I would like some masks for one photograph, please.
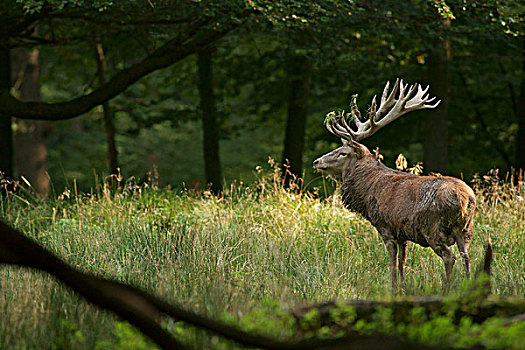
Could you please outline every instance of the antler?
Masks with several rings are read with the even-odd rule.
[[[349,141],[351,140],[358,141],[370,136],[386,125],[392,122],[403,115],[411,111],[422,109],[437,107],[442,100],[439,100],[433,104],[428,104],[434,101],[436,97],[431,98],[427,93],[429,86],[424,89],[417,83],[412,85],[404,84],[403,80],[398,78],[391,92],[389,94],[389,82],[387,82],[383,91],[379,107],[377,107],[376,94],[373,98],[368,114],[368,119],[363,122],[360,119],[360,113],[357,106],[357,95],[352,96],[350,113],[340,112],[336,115],[335,111],[327,114],[326,125],[327,129],[333,134]],[[355,132],[349,125],[346,120],[349,115],[357,128]]]

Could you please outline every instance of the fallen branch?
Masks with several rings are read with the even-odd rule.
[[[336,325],[332,317],[333,312],[343,307],[352,307],[355,312],[355,316],[352,322],[352,324],[359,320],[372,321],[375,313],[383,309],[388,309],[392,311],[393,320],[395,323],[406,322],[410,323],[411,311],[415,308],[422,308],[425,314],[428,319],[438,316],[451,316],[457,323],[463,317],[469,317],[476,323],[481,323],[489,318],[497,316],[504,317],[515,317],[519,315],[525,314],[525,302],[521,299],[514,299],[512,298],[489,300],[481,302],[470,303],[459,300],[444,301],[442,298],[412,298],[406,299],[387,301],[363,300],[357,300],[349,301],[339,304],[332,302],[328,302],[319,304],[304,306],[292,310],[292,314],[296,321],[301,322],[313,309],[317,312],[320,322],[319,327]]]
[[[424,315],[428,319],[438,316],[451,316],[456,324],[464,317],[470,317],[474,323],[482,323],[489,318],[496,316],[519,320],[525,313],[525,300],[515,298],[488,298],[491,292],[490,278],[493,255],[492,245],[489,240],[486,247],[484,258],[477,270],[475,283],[464,295],[452,298],[433,297],[411,298],[399,298],[387,301],[367,300],[353,300],[338,304],[334,302],[329,302],[299,307],[290,312],[299,324],[313,311],[316,313],[317,323],[314,327],[338,327],[337,322],[332,315],[336,312],[347,307],[351,307],[354,313],[351,321],[347,326],[347,331],[352,329],[352,325],[359,320],[373,321],[374,315],[384,309],[391,309],[392,321],[396,323],[411,323],[411,311],[416,308],[424,309]]]

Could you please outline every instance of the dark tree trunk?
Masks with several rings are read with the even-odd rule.
[[[50,180],[47,171],[47,153],[46,136],[48,127],[47,122],[41,121],[17,120],[17,130],[14,136],[15,164],[17,176],[24,176],[31,184],[36,193],[43,197],[48,197],[50,190]],[[34,48],[30,51],[23,49],[17,49],[13,51],[17,58],[17,61],[22,64],[18,69],[12,68],[19,72],[20,82],[19,88],[21,101],[36,102],[41,101],[39,77],[40,77],[39,50]]]
[[[203,144],[206,182],[213,193],[216,194],[220,193],[222,189],[222,183],[221,168],[219,152],[219,129],[217,119],[216,103],[213,88],[212,56],[210,51],[198,53],[198,69],[199,79],[198,86],[200,98],[200,105],[202,113],[203,134]]]
[[[109,174],[118,174],[118,155],[115,140],[116,131],[113,120],[113,113],[109,101],[107,101],[102,104],[107,144],[107,151],[109,170]],[[97,42],[95,45],[95,54],[97,65],[97,72],[100,85],[102,86],[107,83],[106,64],[106,60],[102,44],[100,38],[97,38]]]
[[[442,100],[436,109],[427,111],[424,121],[424,162],[423,166],[427,173],[430,172],[447,173],[448,169],[448,126],[449,100],[449,91],[450,73],[449,69],[450,53],[450,45],[448,41],[437,39],[436,49],[431,52],[429,56],[428,67],[428,78],[431,88],[431,94]]]
[[[525,176],[525,82],[522,84],[519,104],[518,115],[518,129],[516,141],[516,166],[518,171],[521,171],[522,176]]]
[[[305,129],[310,91],[311,73],[311,64],[308,58],[300,55],[293,54],[289,57],[288,68],[288,73],[290,81],[290,90],[289,97],[288,114],[284,144],[283,159],[283,168],[284,184],[286,188],[290,188],[294,181],[299,187],[301,186],[303,166],[302,160],[305,138]]]
[[[0,108],[0,171],[4,173],[8,178],[13,178],[13,144],[12,135],[11,116],[2,112]],[[0,89],[8,93],[11,83],[11,63],[9,50],[4,48],[0,48]]]
[[[516,166],[518,171],[521,171],[521,174],[525,176],[525,61],[524,59],[521,74],[521,90],[519,98],[517,114],[518,122],[518,130],[516,140]],[[523,47],[525,51],[525,39],[524,41]]]

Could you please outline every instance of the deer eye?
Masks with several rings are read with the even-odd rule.
[[[347,153],[341,152],[343,153],[339,153],[338,157],[346,157],[347,155]]]

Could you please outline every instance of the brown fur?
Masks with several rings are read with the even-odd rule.
[[[376,227],[386,245],[390,258],[393,288],[397,290],[397,277],[399,269],[402,284],[404,287],[404,268],[409,241],[413,242],[425,247],[430,246],[444,261],[446,274],[444,283],[448,284],[456,258],[448,247],[456,243],[463,259],[467,274],[470,278],[470,267],[468,250],[473,228],[473,218],[476,202],[473,190],[461,180],[451,177],[418,176],[401,172],[388,168],[374,158],[365,146],[353,141],[316,160],[313,165],[342,179],[342,201],[347,208],[361,214]]]

